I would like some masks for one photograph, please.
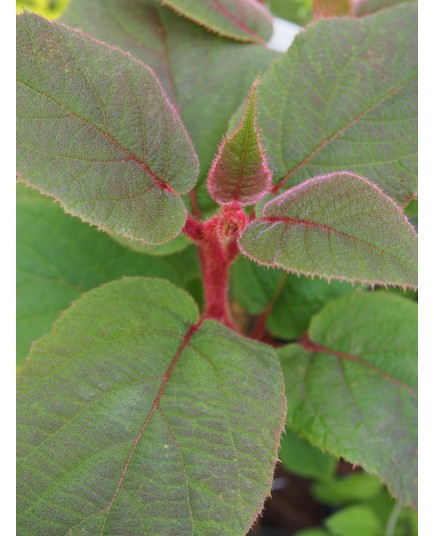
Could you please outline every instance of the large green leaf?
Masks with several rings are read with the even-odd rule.
[[[365,176],[379,185],[390,195],[404,204],[416,195],[417,135],[417,6],[408,4],[359,19],[344,18],[321,21],[298,34],[287,54],[273,64],[264,76],[259,88],[258,101],[258,124],[261,129],[264,145],[277,187],[281,185],[288,187],[315,175],[340,170],[347,170]]]
[[[304,182],[268,202],[263,208],[263,217],[250,223],[246,228],[240,240],[241,251],[247,256],[264,265],[283,268],[292,272],[366,283],[417,288],[417,237],[414,229],[408,221],[402,209],[376,186],[363,178],[347,172],[341,172],[318,177]]]
[[[186,211],[179,194],[186,193],[194,186],[198,169],[197,158],[185,129],[150,68],[117,49],[105,45],[55,22],[49,22],[38,16],[26,13],[17,16],[17,39],[18,121],[17,126],[18,168],[20,179],[59,199],[66,211],[107,230],[150,244],[163,243],[178,235],[185,221]]]
[[[56,323],[52,332],[36,343],[20,372],[18,387],[18,531],[21,536],[79,535],[190,535],[194,534],[243,536],[260,510],[270,487],[285,410],[283,379],[278,359],[270,347],[241,337],[215,321],[198,322],[198,310],[189,296],[166,281],[156,279],[126,278],[91,291],[78,300]]]
[[[173,13],[170,9],[161,7],[158,0],[73,0],[63,19],[65,23],[81,28],[99,39],[128,51],[134,56],[152,67],[161,81],[172,101],[177,107],[192,139],[200,161],[200,181],[198,195],[201,208],[215,207],[206,190],[205,179],[221,138],[226,133],[229,119],[247,96],[251,84],[258,73],[262,73],[279,54],[259,45],[235,43],[212,34],[199,26]]]
[[[313,318],[308,333],[309,339],[278,349],[284,371],[288,404],[288,426],[318,447],[360,465],[386,482],[392,493],[405,504],[415,505],[417,499],[417,305],[412,301],[386,293],[377,292],[347,295],[331,302]]]
[[[169,6],[177,12],[218,34],[242,41],[257,42],[265,44],[271,37],[273,29],[271,16],[267,9],[256,0],[162,0],[163,4]]]
[[[328,282],[317,278],[312,279],[265,267],[252,262],[241,255],[231,267],[231,288],[233,297],[245,310],[254,315],[263,315],[265,322],[265,326],[270,333],[279,338],[290,340],[298,338],[308,327],[310,319],[317,312],[331,299],[355,290],[353,286],[347,283],[335,281]]]
[[[199,270],[194,248],[181,254],[163,258],[157,258],[134,252],[120,246],[105,234],[64,213],[61,208],[42,196],[20,185],[18,189],[17,213],[17,360],[20,364],[27,354],[31,343],[49,331],[51,325],[61,311],[84,292],[101,284],[124,276],[141,275],[162,277],[183,286],[198,274]]]

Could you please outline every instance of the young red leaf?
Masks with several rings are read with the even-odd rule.
[[[235,201],[242,205],[254,204],[265,195],[271,185],[272,175],[267,163],[266,158],[256,120],[257,86],[257,79],[252,86],[243,116],[234,132],[228,137],[223,139],[208,175],[208,189],[213,199],[220,204],[226,204]]]
[[[417,236],[401,208],[375,185],[366,179],[348,172],[339,172],[313,178],[293,188],[267,203],[263,211],[263,217],[247,226],[240,240],[240,248],[245,255],[264,265],[283,268],[291,272],[365,283],[417,287]]]
[[[315,21],[321,18],[344,16],[351,15],[352,11],[352,0],[313,0],[312,5],[312,9]]]

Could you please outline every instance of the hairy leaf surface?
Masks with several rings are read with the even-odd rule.
[[[178,16],[168,8],[163,8],[157,0],[74,0],[63,18],[66,23],[83,29],[99,39],[128,51],[134,56],[152,67],[164,86],[171,100],[179,110],[183,121],[190,134],[200,161],[200,172],[197,192],[199,204],[202,209],[207,209],[215,206],[206,189],[205,179],[221,138],[226,133],[229,119],[244,100],[256,75],[262,73],[279,54],[259,45],[235,43],[212,34],[187,19]]]
[[[212,31],[224,36],[243,41],[264,43],[270,39],[273,29],[271,16],[267,9],[259,2],[255,0],[162,0],[163,4],[169,6],[178,13],[190,19]]]
[[[404,205],[417,194],[417,6],[408,4],[359,19],[344,18],[321,21],[297,35],[287,54],[273,64],[264,76],[258,91],[258,121],[276,188],[291,186],[315,175],[340,170],[347,170],[365,176],[379,185],[390,195]]]
[[[235,201],[243,205],[253,204],[263,197],[271,185],[272,177],[262,145],[260,134],[257,127],[256,116],[257,94],[257,82],[256,80],[250,92],[243,116],[234,132],[229,136],[223,139],[208,175],[208,190],[215,201],[221,205]]]
[[[186,193],[194,186],[198,169],[197,158],[189,138],[174,108],[169,102],[151,69],[128,55],[60,24],[26,13],[17,17],[17,37],[18,121],[17,125],[18,169],[20,178],[61,201],[66,211],[107,230],[150,244],[163,243],[178,235],[185,221],[186,211],[179,194]]]
[[[329,300],[350,292],[354,292],[354,287],[347,283],[335,281],[328,282],[317,278],[312,279],[292,274],[252,263],[249,259],[240,256],[231,268],[231,286],[233,298],[247,311],[254,315],[261,315],[265,317],[265,326],[270,333],[276,337],[288,340],[296,339],[307,330],[311,317],[321,309]]]
[[[288,404],[288,426],[318,447],[336,456],[360,465],[386,482],[394,496],[407,505],[416,505],[417,498],[417,303],[388,293],[377,292],[347,295],[331,302],[312,319],[307,338],[278,350],[284,371]]]
[[[274,267],[280,267],[292,272],[367,283],[417,288],[417,237],[414,229],[408,221],[402,209],[376,186],[363,178],[347,172],[341,172],[314,178],[299,185],[270,201],[264,207],[262,217],[247,226],[240,240],[241,250],[245,255],[262,264]]]
[[[48,199],[20,185],[18,189],[17,202],[17,360],[20,364],[27,354],[31,343],[49,331],[51,325],[60,313],[84,292],[106,282],[125,276],[141,275],[146,276],[158,276],[183,286],[199,274],[199,269],[196,251],[192,249],[181,254],[162,258],[157,258],[137,253],[120,246],[108,236],[65,214],[60,207]]]
[[[386,8],[390,8],[402,3],[406,2],[410,2],[417,3],[417,0],[355,0],[354,4],[354,11],[356,16],[366,16]]]
[[[128,278],[102,286],[84,295],[56,323],[53,331],[35,345],[20,372],[18,388],[18,527],[21,536],[47,536],[56,534],[132,534],[139,536],[154,534],[192,535],[197,534],[245,535],[269,491],[285,409],[283,379],[279,363],[273,350],[268,346],[243,338],[215,321],[198,322],[198,310],[189,296],[169,283],[159,279]]]

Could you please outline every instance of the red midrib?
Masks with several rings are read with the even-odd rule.
[[[320,143],[301,161],[288,171],[284,177],[274,184],[271,191],[273,194],[277,193],[292,176],[301,168],[305,165],[319,152],[330,143],[346,132],[350,128],[356,124],[371,112],[385,100],[396,93],[397,93],[400,88],[392,87],[388,92],[354,118],[332,135],[326,138]]]
[[[132,153],[125,147],[121,144],[107,131],[102,130],[78,115],[78,114],[44,93],[19,80],[17,80],[21,85],[43,97],[69,114],[90,128],[96,131],[100,134],[114,146],[126,155],[125,161],[133,161],[143,169],[152,180],[156,186],[171,193],[175,193],[175,191],[162,179],[153,172],[146,162],[142,160]]]
[[[101,529],[100,536],[103,536],[104,531],[112,508],[119,492],[122,486],[131,461],[135,451],[155,411],[159,408],[159,404],[168,382],[175,367],[183,351],[188,344],[192,336],[199,328],[203,321],[202,319],[190,327],[165,373],[162,382],[152,406],[136,438],[135,439],[128,457],[126,461],[118,483],[106,512],[106,514]]]
[[[263,40],[258,34],[247,25],[245,24],[243,20],[239,18],[218,0],[211,0],[216,10],[222,14],[226,18],[232,22],[241,30],[250,35],[254,36],[258,39]]]
[[[340,351],[334,350],[316,343],[310,340],[309,336],[306,332],[298,341],[298,344],[306,350],[313,352],[323,353],[337,357],[341,359],[345,359],[359,364],[373,371],[382,376],[387,380],[393,382],[394,384],[410,393],[413,397],[417,398],[413,390],[407,385],[396,379],[377,367],[355,355]]]

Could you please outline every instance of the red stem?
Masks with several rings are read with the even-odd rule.
[[[235,326],[231,317],[228,298],[228,289],[229,267],[238,254],[238,249],[235,238],[222,237],[221,228],[228,220],[220,213],[206,222],[202,222],[188,215],[183,230],[198,246],[203,282],[205,307],[202,318],[212,318],[235,330]]]

